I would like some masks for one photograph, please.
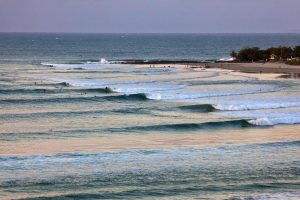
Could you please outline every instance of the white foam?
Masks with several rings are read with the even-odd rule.
[[[252,120],[247,121],[251,124],[258,126],[272,126],[273,124],[268,118],[264,117],[265,118],[261,118],[253,120]]]
[[[264,194],[252,196],[248,196],[236,198],[234,199],[247,200],[251,199],[256,200],[299,200],[300,198],[300,193],[298,192],[284,192],[286,193],[282,193]]]
[[[99,87],[103,87],[108,85],[102,82],[94,82],[78,81],[67,81],[70,85],[80,87],[86,87],[84,88],[89,87],[94,88]]]
[[[249,110],[249,107],[246,105],[231,105],[217,104],[212,106],[214,107],[214,108],[218,110],[226,111],[230,111],[243,110]]]
[[[103,58],[100,58],[102,59],[98,62],[87,61],[87,62],[73,64],[69,64],[53,63],[48,63],[42,62],[41,65],[53,67],[57,68],[68,69],[76,68],[91,69],[96,69],[102,66],[102,65],[111,64],[110,62]]]
[[[105,58],[101,58],[100,61],[101,64],[109,64],[111,62],[108,62]]]
[[[230,116],[237,118],[251,118],[256,120],[251,120],[248,122],[257,125],[261,125],[265,124],[266,125],[270,124],[274,125],[281,124],[300,124],[300,108],[296,107],[294,108],[287,108],[268,110],[259,110],[239,111],[228,111],[217,113],[215,113],[219,115]]]
[[[285,108],[292,107],[300,107],[300,102],[294,102],[280,103],[262,102],[258,102],[254,103],[250,103],[242,105],[226,104],[219,104],[213,105],[216,109],[224,111],[237,111],[250,110],[269,109]]]
[[[209,92],[205,91],[198,91],[197,93],[193,92],[185,93],[180,91],[176,93],[160,93],[161,99],[166,100],[180,100],[197,99],[209,97],[214,97],[231,96],[238,95],[253,94],[269,92],[273,92],[279,90],[275,88],[267,88],[263,90],[259,89],[259,90],[248,91],[244,90],[244,91],[220,91]],[[244,109],[247,110],[245,106]],[[239,106],[242,107],[244,106]]]
[[[134,85],[128,85],[125,87],[115,87],[111,89],[116,92],[128,94],[141,93],[148,93],[158,91],[165,91],[176,90],[181,89],[185,87],[184,85],[164,85],[146,85],[142,86]]]
[[[160,94],[146,94],[146,95],[148,99],[157,100],[161,100],[162,98]]]
[[[236,59],[232,57],[227,58],[229,57],[226,58],[220,58],[219,61],[228,61],[226,62],[234,61]]]

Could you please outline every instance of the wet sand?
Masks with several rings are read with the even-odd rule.
[[[206,66],[217,68],[233,70],[242,72],[247,73],[300,73],[300,66],[296,66],[288,65],[284,63],[210,63]]]

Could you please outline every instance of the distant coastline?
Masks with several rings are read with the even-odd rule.
[[[247,73],[283,73],[295,78],[299,78],[300,68],[300,46],[290,47],[280,46],[278,47],[273,47],[266,49],[261,49],[257,47],[249,48],[244,48],[237,52],[233,51],[230,54],[231,58],[227,60],[208,60],[204,61],[188,60],[132,60],[116,61],[116,63],[125,64],[144,64],[153,65],[162,64],[169,65],[176,64],[187,65],[187,67],[196,68],[220,68],[224,69],[235,70]]]
[[[248,73],[280,73],[287,74],[292,75],[290,74],[300,73],[300,66],[295,65],[291,65],[281,62],[251,62],[221,61],[180,61],[164,60],[160,61],[160,60],[149,61],[131,60],[126,61],[117,62],[120,64],[124,64],[145,65],[162,65],[166,67],[174,65],[185,65],[190,68],[218,68],[238,71]]]
[[[248,48],[244,48],[238,51],[238,52],[233,51],[229,54],[235,61],[240,62],[283,62],[290,65],[300,65],[300,46],[289,47],[287,46],[280,46],[278,47],[273,47],[265,49],[261,49],[258,47]]]

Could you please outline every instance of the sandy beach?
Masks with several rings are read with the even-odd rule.
[[[288,64],[282,63],[209,63],[208,66],[213,67],[220,68],[224,69],[235,70],[247,73],[295,73],[300,73],[300,66],[286,65]]]

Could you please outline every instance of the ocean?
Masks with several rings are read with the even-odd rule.
[[[254,47],[267,48],[275,46],[294,46],[300,44],[300,34],[61,34],[21,33],[0,33],[0,61],[3,62],[37,63],[50,61],[62,63],[75,62],[99,61],[103,58],[110,61],[119,60],[180,60],[211,61],[226,58],[230,58],[229,54],[233,50],[237,51],[244,47]]]
[[[223,59],[230,59],[229,53],[233,50],[257,46],[261,48],[284,45],[289,46],[300,45],[300,34],[49,34],[27,33],[0,33],[0,199],[232,199],[300,199],[300,80],[272,77],[262,74],[249,74],[211,68],[192,68],[187,65],[179,65],[176,61],[202,61],[211,62]],[[148,61],[175,61],[170,64],[150,65]],[[120,61],[143,61],[146,64],[121,64]]]

